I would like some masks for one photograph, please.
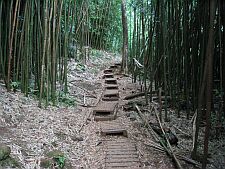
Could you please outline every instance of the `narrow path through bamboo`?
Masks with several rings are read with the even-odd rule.
[[[113,65],[109,67],[111,68],[103,70],[103,78],[102,76],[103,81],[102,82],[104,86],[104,90],[101,101],[99,103],[93,110],[94,120],[100,122],[100,131],[101,135],[104,139],[103,143],[105,148],[105,169],[116,168],[116,169],[123,168],[140,168],[141,166],[140,160],[139,160],[136,147],[134,142],[129,138],[129,134],[126,128],[120,122],[116,121],[117,118],[118,104],[120,101],[119,91],[120,87],[118,84],[117,80],[114,76],[113,72],[118,68],[118,64]]]

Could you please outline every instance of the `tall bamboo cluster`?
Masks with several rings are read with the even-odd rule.
[[[120,0],[91,0],[93,1],[89,1],[90,11],[89,13],[90,17],[90,28],[91,26],[90,33],[90,46],[97,49],[110,50],[120,50],[122,41],[121,16],[120,18],[121,13],[120,8]]]
[[[208,149],[208,140],[211,123],[211,117],[216,118],[216,123],[212,126],[220,127],[225,116],[224,105],[225,97],[224,93],[225,89],[225,29],[225,1],[221,0],[186,0],[182,1],[178,0],[143,0],[141,1],[130,1],[130,9],[129,24],[130,28],[129,39],[130,44],[129,48],[130,66],[134,58],[144,65],[144,69],[133,69],[133,66],[130,67],[133,75],[134,81],[138,78],[143,82],[146,92],[162,88],[165,96],[165,105],[169,100],[172,107],[179,110],[181,107],[185,107],[187,119],[197,111],[195,138],[193,152],[193,157],[197,155],[199,125],[202,120],[206,122],[205,131],[204,155],[205,159]],[[165,120],[168,120],[167,111],[167,105],[165,108]],[[206,160],[202,163],[205,167]],[[180,116],[180,110],[176,113]]]
[[[55,104],[58,93],[56,89],[67,92],[67,63],[68,57],[75,57],[78,55],[71,55],[70,49],[72,45],[77,48],[82,45],[78,34],[85,34],[88,28],[83,30],[79,25],[84,25],[88,18],[84,13],[88,8],[88,1],[86,0],[81,1],[65,0],[22,0],[24,1],[15,0],[11,1],[0,1],[0,78],[4,80],[8,90],[10,90],[15,83],[27,96],[29,92],[34,92],[40,97],[40,106],[44,99],[46,104],[48,105],[50,100]],[[86,43],[89,40],[85,40]]]
[[[12,88],[19,88],[27,95],[32,92],[39,96],[40,104],[45,100],[47,106],[50,100],[55,104],[59,91],[67,92],[67,66],[68,58],[73,58],[79,61],[80,60],[86,61],[85,50],[91,47],[99,49],[118,50],[122,39],[121,34],[120,16],[118,5],[120,5],[120,0],[115,1],[75,0],[14,0],[10,1],[0,1],[0,78],[4,80],[8,90]]]

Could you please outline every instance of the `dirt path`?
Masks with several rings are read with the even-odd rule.
[[[160,168],[174,168],[172,163],[164,153],[160,153],[148,147],[143,143],[145,143],[152,139],[147,133],[143,127],[143,125],[135,111],[124,112],[123,107],[128,102],[122,99],[127,95],[140,91],[140,86],[132,83],[130,78],[119,74],[117,71],[113,71],[113,77],[107,76],[105,74],[111,74],[111,72],[107,73],[103,71],[102,74],[102,78],[101,82],[105,88],[106,88],[102,95],[103,97],[97,107],[93,108],[94,112],[97,111],[102,112],[101,114],[92,116],[92,122],[85,127],[90,127],[95,126],[94,129],[97,133],[100,141],[97,144],[99,148],[99,154],[104,154],[101,157],[100,166],[95,166],[98,168],[110,168],[114,167],[123,168],[149,168],[153,169]],[[110,109],[116,111],[116,115],[113,119],[109,118],[114,113],[108,114]],[[118,103],[118,108],[115,110],[108,105],[106,104],[111,104],[111,107],[115,102]],[[106,100],[102,99],[109,93],[114,93],[114,95]],[[118,89],[107,89],[110,86],[114,86],[118,85]],[[110,83],[114,83],[113,80],[117,80],[117,84],[107,84],[110,78]],[[115,92],[108,92],[109,90]],[[116,91],[120,94],[118,96]],[[118,97],[118,99],[114,98]],[[97,161],[100,159],[96,159]]]
[[[114,55],[115,54],[105,53],[103,57],[95,57],[85,65],[78,63],[73,60],[69,62],[68,70],[69,74],[68,77],[70,98],[72,97],[76,99],[77,105],[68,107],[64,103],[57,106],[49,106],[46,108],[38,108],[38,101],[32,95],[25,97],[21,92],[7,92],[2,82],[0,86],[0,144],[4,143],[11,148],[11,156],[17,160],[20,164],[21,168],[31,169],[34,168],[40,168],[41,162],[46,159],[46,154],[54,150],[61,151],[65,156],[67,163],[65,168],[97,168],[100,166],[98,160],[100,159],[101,153],[97,153],[96,144],[99,139],[95,132],[95,126],[90,126],[86,124],[86,120],[91,110],[89,108],[81,106],[85,97],[85,104],[90,105],[94,105],[98,100],[92,96],[99,97],[102,90],[102,86],[98,81],[99,79],[98,72],[113,61]],[[87,121],[88,124],[91,121]]]
[[[71,169],[79,168],[90,169],[95,169],[116,167],[125,168],[147,168],[154,169],[163,168],[174,169],[173,164],[166,154],[155,150],[145,145],[152,139],[151,135],[147,134],[146,129],[138,117],[137,113],[133,110],[126,112],[122,109],[127,102],[122,99],[127,95],[140,91],[140,86],[132,83],[130,78],[120,74],[116,71],[108,73],[114,75],[105,79],[103,68],[108,67],[119,60],[112,60],[113,56],[109,53],[102,62],[98,60],[89,63],[85,66],[79,66],[76,62],[71,61],[69,67],[70,74],[68,76],[70,96],[76,97],[77,106],[73,106],[67,107],[63,105],[56,106],[50,106],[40,109],[36,100],[31,97],[25,97],[20,92],[14,93],[8,93],[0,84],[0,143],[3,143],[11,147],[11,156],[15,158],[21,164],[21,168],[31,169],[36,168],[43,168],[43,161],[48,160],[47,153],[57,150],[61,152],[66,159],[66,164],[64,168]],[[96,116],[92,112],[98,107],[98,103],[102,103],[103,96],[105,102],[117,102],[116,115],[110,121],[116,124],[105,124],[107,121],[96,120]],[[106,85],[104,80],[108,79],[116,79],[117,84],[108,84],[113,86],[114,91],[104,93]],[[50,168],[54,168],[52,163]],[[118,85],[118,89],[114,87]]]

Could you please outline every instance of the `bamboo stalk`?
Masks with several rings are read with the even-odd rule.
[[[12,31],[10,35],[10,40],[9,51],[8,64],[7,79],[6,84],[8,92],[10,89],[10,82],[11,70],[11,66],[12,52],[13,48],[12,50],[13,44],[14,34],[15,30],[16,20],[17,17],[16,16],[17,13],[19,0],[16,1],[16,5],[15,7],[13,20]]]
[[[177,158],[174,152],[173,151],[172,147],[166,134],[162,126],[162,123],[161,122],[158,114],[156,110],[155,112],[156,116],[159,123],[160,127],[165,139],[166,139],[167,144],[169,148],[171,155],[174,160],[176,164],[177,168],[182,169],[183,168]]]
[[[45,64],[46,50],[47,39],[48,27],[47,22],[48,24],[48,2],[47,4],[46,0],[44,2],[45,6],[45,10],[43,11],[45,11],[44,16],[45,20],[44,18],[44,39],[42,56],[41,63],[41,73],[40,88],[39,103],[39,107],[41,107],[42,97],[43,91],[44,79],[44,75],[45,67],[44,69]]]

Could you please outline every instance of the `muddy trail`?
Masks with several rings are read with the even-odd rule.
[[[175,169],[175,163],[158,142],[156,142],[154,134],[160,129],[156,116],[153,110],[155,103],[146,106],[144,96],[136,97],[128,100],[123,98],[129,96],[133,96],[141,92],[141,85],[132,82],[131,77],[120,73],[120,58],[114,56],[114,54],[106,53],[100,60],[96,58],[83,65],[72,60],[69,62],[69,98],[63,98],[65,102],[56,106],[49,106],[45,108],[39,108],[38,103],[33,95],[26,97],[19,92],[7,92],[2,84],[0,87],[0,138],[1,147],[9,147],[11,152],[7,154],[10,158],[9,166],[1,164],[5,168],[24,168],[28,169],[49,168],[81,169],[124,168]],[[188,154],[191,147],[191,123],[183,117],[179,119],[173,117],[173,112],[171,111],[170,116],[171,122],[166,124],[176,135],[179,139],[179,143],[172,144],[173,153],[176,154],[183,168],[196,168],[200,165],[195,161],[191,161]],[[75,98],[75,105],[70,104],[70,98]],[[150,129],[154,129],[153,133]],[[156,136],[160,139],[160,135]]]

